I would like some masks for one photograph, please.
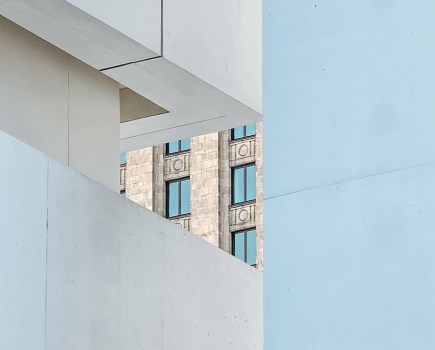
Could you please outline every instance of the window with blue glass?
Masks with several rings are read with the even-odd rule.
[[[190,178],[185,178],[166,182],[166,216],[169,218],[187,214],[191,213],[190,212]]]
[[[120,152],[120,165],[125,165],[126,163],[126,152],[122,152],[121,154]]]
[[[256,232],[255,227],[254,229],[250,229],[242,231],[234,232],[232,235],[232,255],[248,264],[252,266],[256,266]]]
[[[255,164],[250,164],[241,166],[232,168],[232,204],[236,204],[257,199],[256,198],[256,168]]]
[[[253,124],[251,124],[235,128],[231,130],[231,136],[232,140],[236,140],[251,136],[254,136],[256,133],[256,126],[254,122]]]
[[[182,140],[178,140],[170,142],[166,144],[166,154],[172,154],[176,153],[190,150],[190,139],[184,139]]]

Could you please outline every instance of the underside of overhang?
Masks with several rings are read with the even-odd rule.
[[[120,84],[120,89],[119,93],[120,99],[120,120],[121,124],[130,122],[141,119],[164,114],[169,112],[168,111],[151,101],[131,90],[127,88]]]

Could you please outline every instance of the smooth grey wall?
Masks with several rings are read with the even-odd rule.
[[[262,274],[230,255],[109,189],[85,177],[66,166],[41,154],[0,131],[0,156],[4,161],[5,167],[0,179],[5,184],[19,180],[26,184],[19,186],[8,185],[0,198],[0,275],[1,279],[0,300],[0,348],[17,350],[38,349],[44,350],[145,349],[183,350],[262,349]],[[9,174],[15,170],[18,175],[13,178]]]
[[[435,308],[433,297],[435,289],[433,250],[435,246],[433,213],[435,209],[434,194],[435,129],[433,87],[435,83],[435,50],[431,43],[435,34],[433,15],[435,4],[431,1],[324,1],[308,2],[304,1],[266,0],[264,4],[264,44],[265,218],[265,349],[429,349],[434,349]]]
[[[29,147],[0,132],[0,151],[1,161],[0,182],[2,186],[0,200],[0,349],[28,350],[26,349],[45,350],[46,244],[47,216],[47,172],[48,158],[40,153],[30,151]]]
[[[119,84],[97,71],[6,19],[0,16],[0,129],[12,135],[114,190],[119,191],[119,128],[120,118],[119,95]]]

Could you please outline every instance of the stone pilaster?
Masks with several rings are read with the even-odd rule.
[[[257,248],[257,268],[262,271],[264,266],[263,253],[263,247],[264,243],[263,238],[264,234],[263,215],[263,203],[264,199],[263,184],[263,127],[262,122],[256,124],[256,148],[255,152],[256,172],[256,205],[255,222],[257,238],[256,240]]]
[[[219,158],[218,154],[219,146],[219,135],[218,132],[199,136],[191,138],[190,172],[191,184],[191,215],[190,228],[191,232],[201,237],[216,246],[219,246]]]
[[[153,147],[148,147],[142,149],[126,152],[127,163],[126,164],[126,170],[125,193],[126,197],[152,211],[153,203]]]
[[[153,146],[153,181],[152,179],[153,187],[153,211],[161,216],[165,216],[165,193],[164,168],[164,145]]]
[[[231,171],[229,161],[229,149],[230,131],[226,130],[219,133],[219,247],[225,251],[231,254],[231,236],[229,228],[229,219],[228,210],[231,198],[230,191]]]

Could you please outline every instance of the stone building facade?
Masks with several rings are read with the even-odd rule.
[[[262,145],[262,123],[256,123],[255,134],[236,138],[232,137],[232,129],[190,138],[190,149],[172,153],[168,152],[167,145],[160,145],[127,152],[125,164],[121,164],[121,191],[131,200],[162,216],[229,253],[237,256],[234,245],[236,235],[242,232],[255,230],[255,263],[250,263],[263,270],[263,168]],[[168,217],[168,184],[181,179],[188,179],[190,183],[190,209],[188,213]],[[233,204],[232,195],[234,184],[233,176],[234,169],[246,166],[255,166],[255,198]],[[245,241],[244,246],[246,256],[249,248]]]

